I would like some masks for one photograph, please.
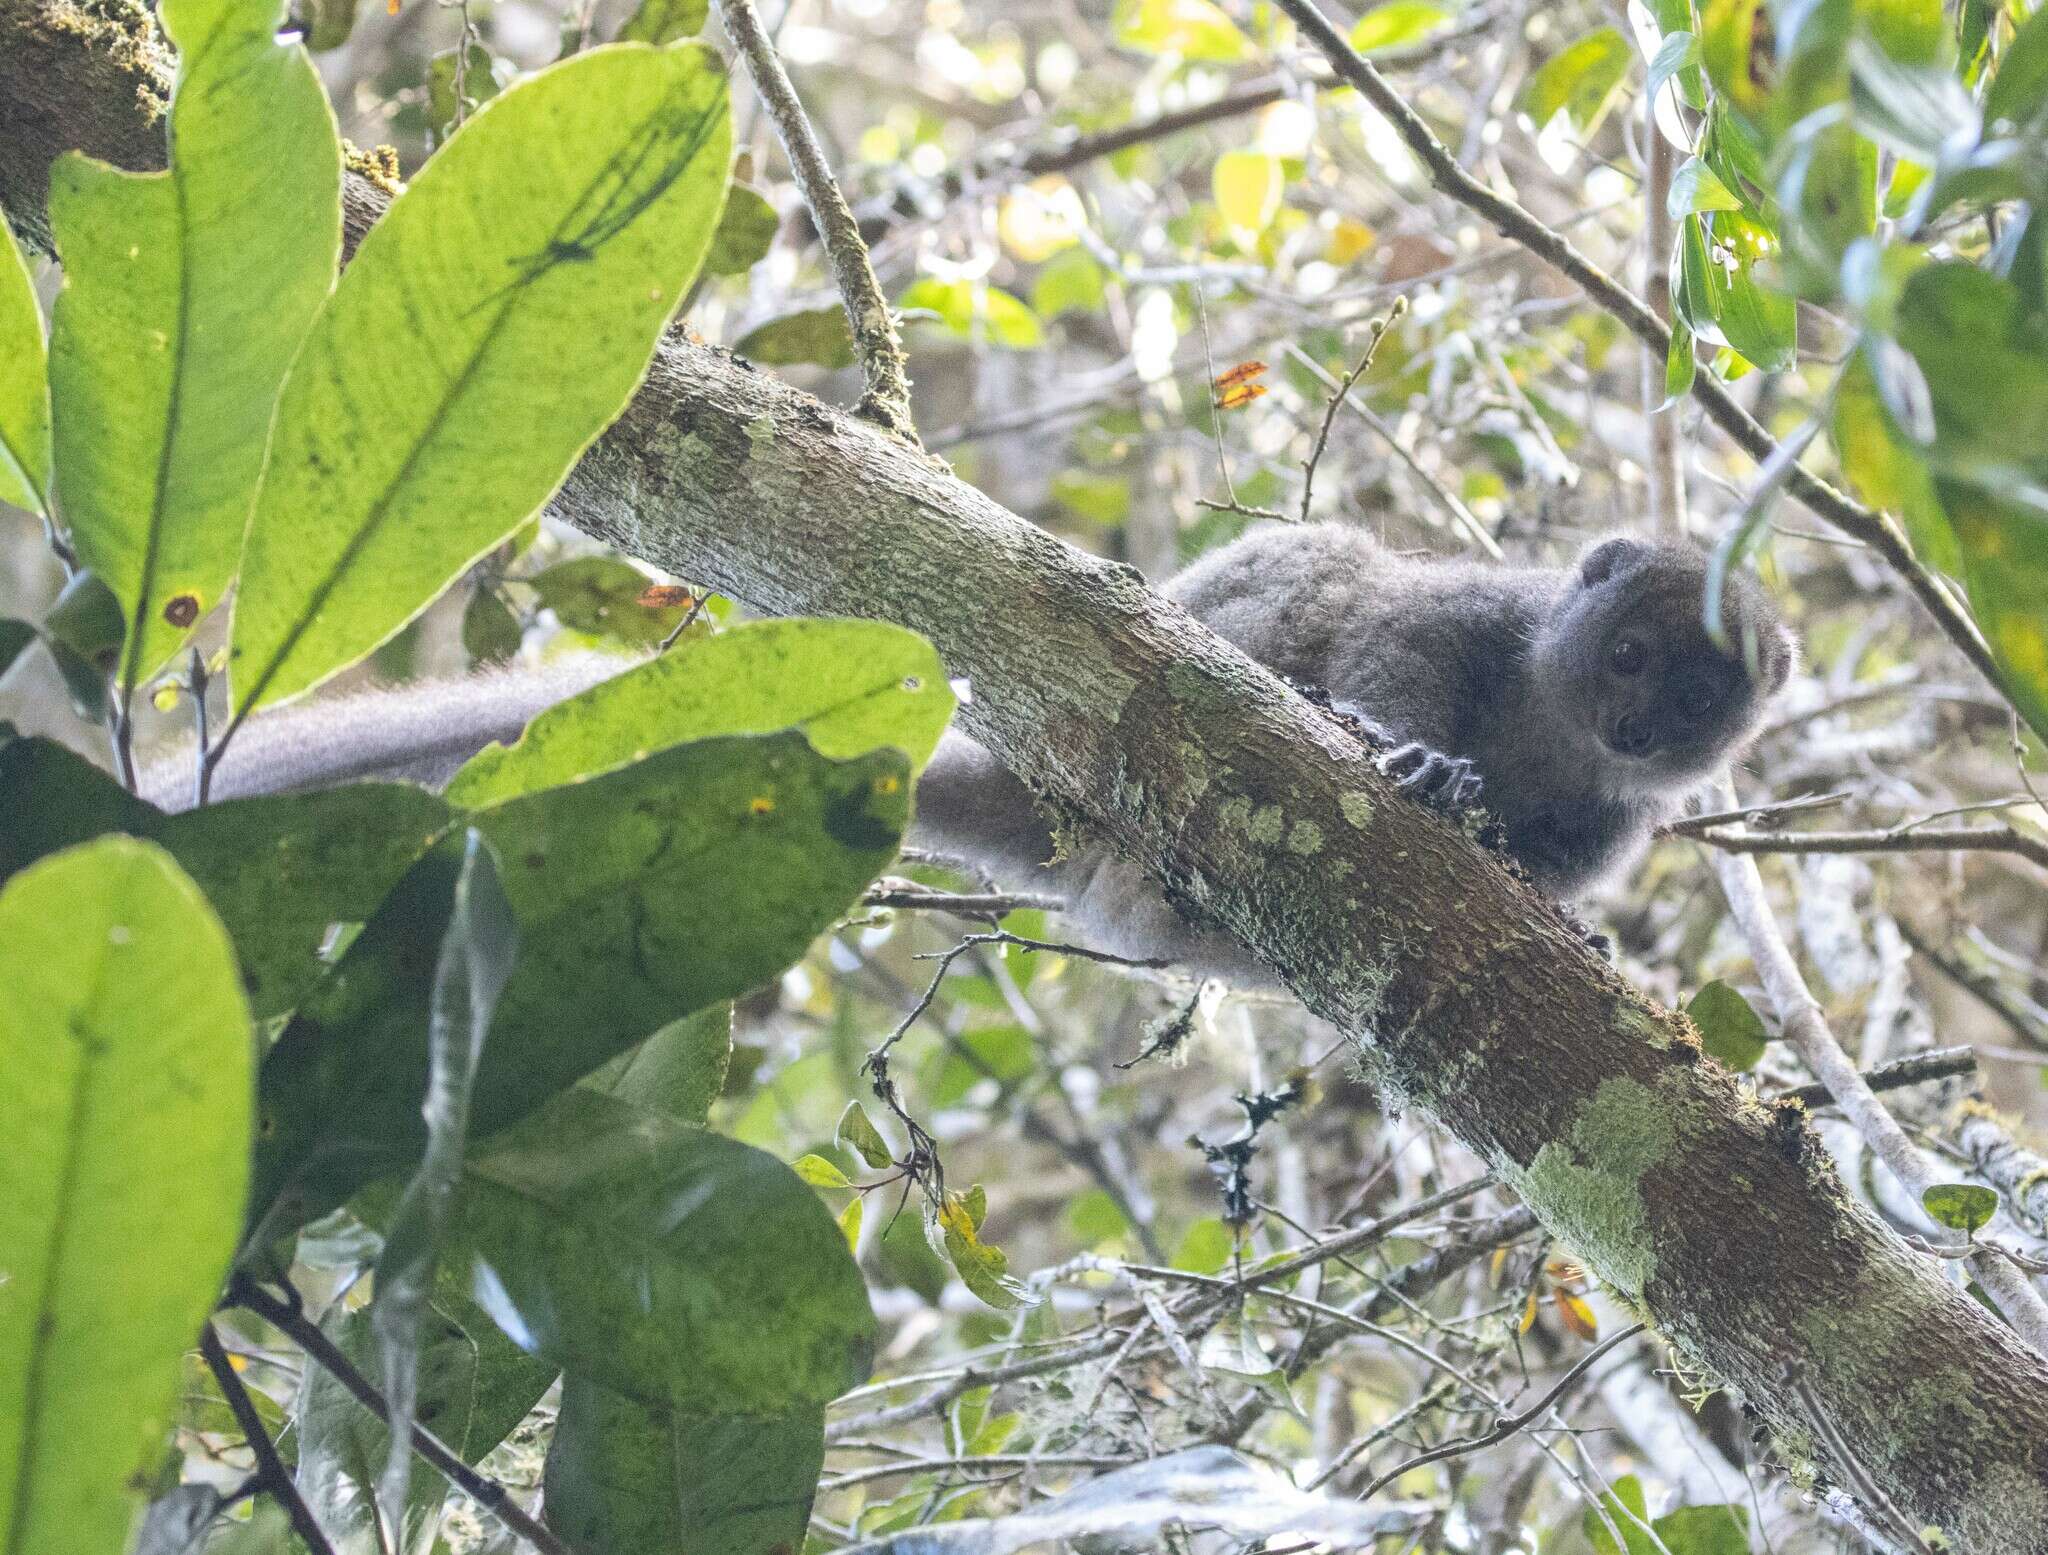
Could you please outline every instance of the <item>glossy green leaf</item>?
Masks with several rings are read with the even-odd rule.
[[[504,1330],[566,1371],[562,1410],[545,1480],[550,1521],[578,1549],[766,1550],[800,1542],[821,1459],[824,1403],[865,1378],[877,1333],[863,1283],[830,1212],[785,1164],[747,1146],[577,1087],[471,1158],[459,1214],[472,1248],[473,1283]]]
[[[280,382],[334,279],[340,248],[341,151],[323,89],[303,48],[277,40],[287,9],[279,0],[169,0],[162,17],[181,54],[169,125],[169,171],[134,175],[74,153],[53,167],[49,214],[66,274],[54,315],[50,359],[58,496],[79,553],[117,595],[128,630],[119,679],[126,690],[152,675],[182,647],[198,619],[219,604],[234,573]]]
[[[674,1019],[746,992],[791,963],[894,855],[907,813],[907,764],[893,751],[833,763],[795,734],[698,740],[598,777],[466,813],[497,852],[524,949],[497,1011],[473,1092],[473,1130],[480,1135],[508,1124]],[[425,1141],[419,1108],[428,1072],[425,1012],[436,933],[417,928],[444,919],[446,860],[432,854],[399,885],[287,1027],[262,1065],[256,1201],[273,1234],[326,1211],[365,1183],[417,1161]]]
[[[425,167],[365,240],[296,359],[281,396],[272,448],[250,525],[235,608],[230,671],[237,713],[305,691],[394,635],[453,577],[519,527],[543,503],[584,448],[622,408],[644,372],[660,333],[697,273],[721,206],[731,148],[726,82],[713,54],[698,46],[655,50],[634,44],[583,53],[511,88],[477,112]]]
[[[814,1154],[807,1154],[792,1163],[792,1169],[802,1181],[814,1187],[838,1189],[850,1188],[851,1183],[839,1167],[824,1157]]]
[[[1604,26],[1580,38],[1546,61],[1525,83],[1515,105],[1541,128],[1562,111],[1581,135],[1591,134],[1613,103],[1634,61],[1634,51],[1625,36],[1614,26]]]
[[[1674,320],[1667,355],[1665,382],[1665,407],[1691,393],[1697,370],[1696,342],[1692,329],[1681,320]]]
[[[173,1412],[181,1358],[214,1303],[233,1248],[247,1180],[253,1038],[228,939],[197,888],[158,847],[112,837],[40,861],[0,889],[0,1062],[0,1131],[9,1152],[8,1190],[0,1196],[0,1241],[8,1265],[0,1289],[0,1549],[11,1555],[123,1548]]]
[[[1778,184],[1778,195],[1789,216],[1780,223],[1789,257],[1807,270],[1800,283],[1818,296],[1829,296],[1835,286],[1842,260],[1852,245],[1874,233],[1878,214],[1877,183],[1880,159],[1876,146],[1847,123],[1837,120],[1795,137]]]
[[[772,204],[754,189],[735,184],[731,189],[705,262],[706,271],[719,275],[743,274],[767,255],[779,228],[779,215]]]
[[[1770,1033],[1745,997],[1725,982],[1715,980],[1704,985],[1685,1006],[1685,1012],[1699,1030],[1705,1051],[1738,1073],[1753,1069],[1767,1048]]]
[[[4,213],[0,211],[0,501],[40,513],[47,512],[51,454],[50,405],[43,324],[27,265]]]
[[[662,45],[698,35],[703,29],[708,16],[709,0],[641,0],[640,4],[622,26],[618,34],[618,41]]]
[[[1244,58],[1250,51],[1250,42],[1224,9],[1212,0],[1118,0],[1113,20],[1115,39],[1119,45],[1146,53],[1173,56],[1183,60],[1224,63]]]
[[[1009,349],[1032,349],[1044,343],[1041,322],[1021,300],[999,288],[968,280],[948,281],[928,275],[913,283],[898,299],[897,307],[906,313],[929,312],[953,336]]]
[[[1692,157],[1680,166],[1673,176],[1667,202],[1668,213],[1675,219],[1698,211],[1739,209],[1742,203],[1721,181],[1701,158]]]
[[[1711,224],[1711,247],[1704,272],[1709,318],[1726,343],[1761,371],[1779,371],[1794,365],[1797,343],[1797,316],[1795,299],[1757,280],[1755,264],[1771,252],[1774,244],[1768,232],[1736,211],[1716,211],[1700,219]]]
[[[849,1100],[837,1124],[835,1139],[852,1147],[870,1168],[881,1169],[894,1164],[893,1152],[858,1100]]]
[[[633,762],[651,751],[707,737],[797,728],[827,757],[852,757],[886,746],[906,752],[917,771],[929,758],[956,704],[936,651],[922,636],[883,622],[794,619],[749,624],[673,649],[538,714],[513,746],[489,746],[463,766],[445,791],[452,802],[475,807],[560,785]]]
[[[998,1247],[981,1239],[980,1231],[987,1204],[978,1184],[973,1196],[949,1193],[944,1204],[929,1212],[926,1231],[936,1251],[943,1251],[970,1292],[985,1304],[1000,1310],[1011,1310],[1035,1304],[1040,1298],[1008,1273],[1008,1258]]]
[[[855,360],[854,342],[844,308],[836,304],[780,316],[751,330],[738,341],[733,350],[742,358],[767,366],[813,365],[834,370],[850,366]]]
[[[1923,1206],[1936,1223],[1969,1236],[1986,1226],[1998,1211],[1998,1195],[1992,1189],[1976,1184],[1952,1183],[1929,1187],[1922,1195]]]
[[[1420,42],[1449,23],[1452,13],[1429,0],[1387,0],[1362,13],[1349,38],[1353,49],[1363,55],[1399,49]]]
[[[721,1003],[666,1026],[645,1041],[586,1077],[581,1083],[623,1101],[692,1124],[704,1125],[724,1086],[732,1054],[732,1005]]]
[[[1722,1504],[1681,1507],[1653,1520],[1648,1517],[1641,1482],[1633,1474],[1617,1478],[1610,1493],[1602,1498],[1605,1519],[1591,1508],[1582,1514],[1582,1528],[1597,1555],[1749,1555],[1748,1510],[1738,1505]],[[1619,1546],[1609,1528],[1609,1523],[1623,1536]]]
[[[519,951],[519,929],[499,880],[497,862],[473,829],[463,841],[459,871],[433,977],[428,1034],[428,1076],[422,1111],[426,1126],[425,1149],[384,1229],[384,1246],[375,1268],[375,1299],[371,1314],[393,1445],[377,1483],[377,1496],[388,1520],[397,1518],[406,1504],[411,1476],[411,1451],[404,1438],[405,1422],[414,1418],[423,1320],[469,1137],[471,1094],[492,1018]]]
[[[688,606],[645,605],[642,600],[653,581],[636,568],[617,557],[594,555],[573,558],[550,567],[529,580],[544,606],[553,610],[562,624],[580,632],[641,648],[657,647],[688,615]]]
[[[1997,71],[1983,97],[1983,108],[1986,125],[2004,124],[2016,129],[2038,126],[2044,112],[2048,112],[2048,11],[2037,10],[2018,25],[2018,31],[1999,60]]]

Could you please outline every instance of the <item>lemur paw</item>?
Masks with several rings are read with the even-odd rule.
[[[1471,808],[1480,798],[1484,782],[1469,759],[1449,756],[1418,742],[1408,742],[1378,758],[1377,765],[1382,772],[1393,778],[1404,791],[1423,802],[1454,812]]]

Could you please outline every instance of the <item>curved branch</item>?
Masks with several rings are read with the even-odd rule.
[[[1186,909],[1222,925],[1282,974],[1310,1007],[1351,1034],[1380,1089],[1433,1114],[1665,1335],[1798,1439],[1813,1432],[1788,1375],[1810,1383],[1836,1428],[1894,1502],[1973,1555],[2048,1555],[2048,1364],[1851,1200],[1797,1114],[1766,1110],[1701,1053],[1688,1024],[1627,986],[1561,913],[1446,819],[1403,800],[1345,728],[1150,590],[1133,570],[1081,553],[1017,518],[907,445],[709,347],[671,337],[631,406],[564,484],[555,513],[634,555],[715,584],[760,610],[886,618],[922,631],[979,690],[963,717],[1013,770],[1147,865]],[[20,91],[9,33],[67,0],[0,0],[0,102]],[[79,128],[101,112],[90,70],[49,67],[42,90],[80,92]],[[359,232],[385,196],[352,181],[347,208]],[[15,147],[0,143],[0,190],[23,187],[3,170]]]

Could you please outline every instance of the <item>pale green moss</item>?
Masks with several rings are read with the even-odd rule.
[[[1220,802],[1217,813],[1220,824],[1232,831],[1244,831],[1249,829],[1252,813],[1251,801],[1243,795],[1234,795]]]
[[[1247,834],[1254,843],[1266,847],[1276,846],[1282,841],[1286,827],[1285,815],[1279,805],[1270,805],[1254,810],[1247,828]]]
[[[1569,1145],[1554,1142],[1544,1146],[1526,1169],[1506,1168],[1514,1186],[1588,1265],[1631,1299],[1639,1299],[1655,1269],[1640,1186],[1641,1175],[1664,1158],[1678,1138],[1667,1100],[1637,1081],[1618,1076],[1603,1082],[1574,1125]]]
[[[749,444],[750,454],[759,455],[773,448],[777,437],[776,427],[772,417],[764,414],[750,419],[743,425]]]
[[[1363,830],[1369,826],[1374,812],[1373,801],[1362,791],[1350,790],[1339,793],[1340,808],[1347,822],[1356,829]]]
[[[1286,845],[1289,851],[1301,855],[1312,855],[1321,851],[1323,844],[1322,830],[1312,821],[1304,819],[1296,822],[1289,832]]]

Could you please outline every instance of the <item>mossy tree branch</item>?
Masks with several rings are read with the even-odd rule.
[[[1188,908],[1221,923],[1282,974],[1310,1007],[1355,1036],[1369,1071],[1388,1095],[1428,1110],[1490,1166],[1611,1288],[1764,1413],[1795,1454],[1819,1451],[1805,1396],[1895,1504],[1977,1555],[2048,1555],[2048,1364],[1845,1195],[1797,1108],[1767,1109],[1702,1055],[1688,1023],[1631,990],[1559,914],[1448,821],[1400,799],[1346,729],[1159,597],[1132,570],[1082,554],[1017,518],[913,448],[713,349],[672,337],[628,411],[571,476],[554,510],[586,531],[663,567],[713,582],[758,609],[891,619],[924,632],[979,689],[965,719],[1017,772],[1145,863]],[[106,75],[86,59],[45,62],[45,111],[76,119],[40,126],[29,146],[0,141],[0,188],[13,200],[36,181],[15,162],[105,121]],[[19,102],[14,33],[40,25],[61,0],[0,0],[0,104]],[[352,180],[349,216],[360,226],[385,197]]]

